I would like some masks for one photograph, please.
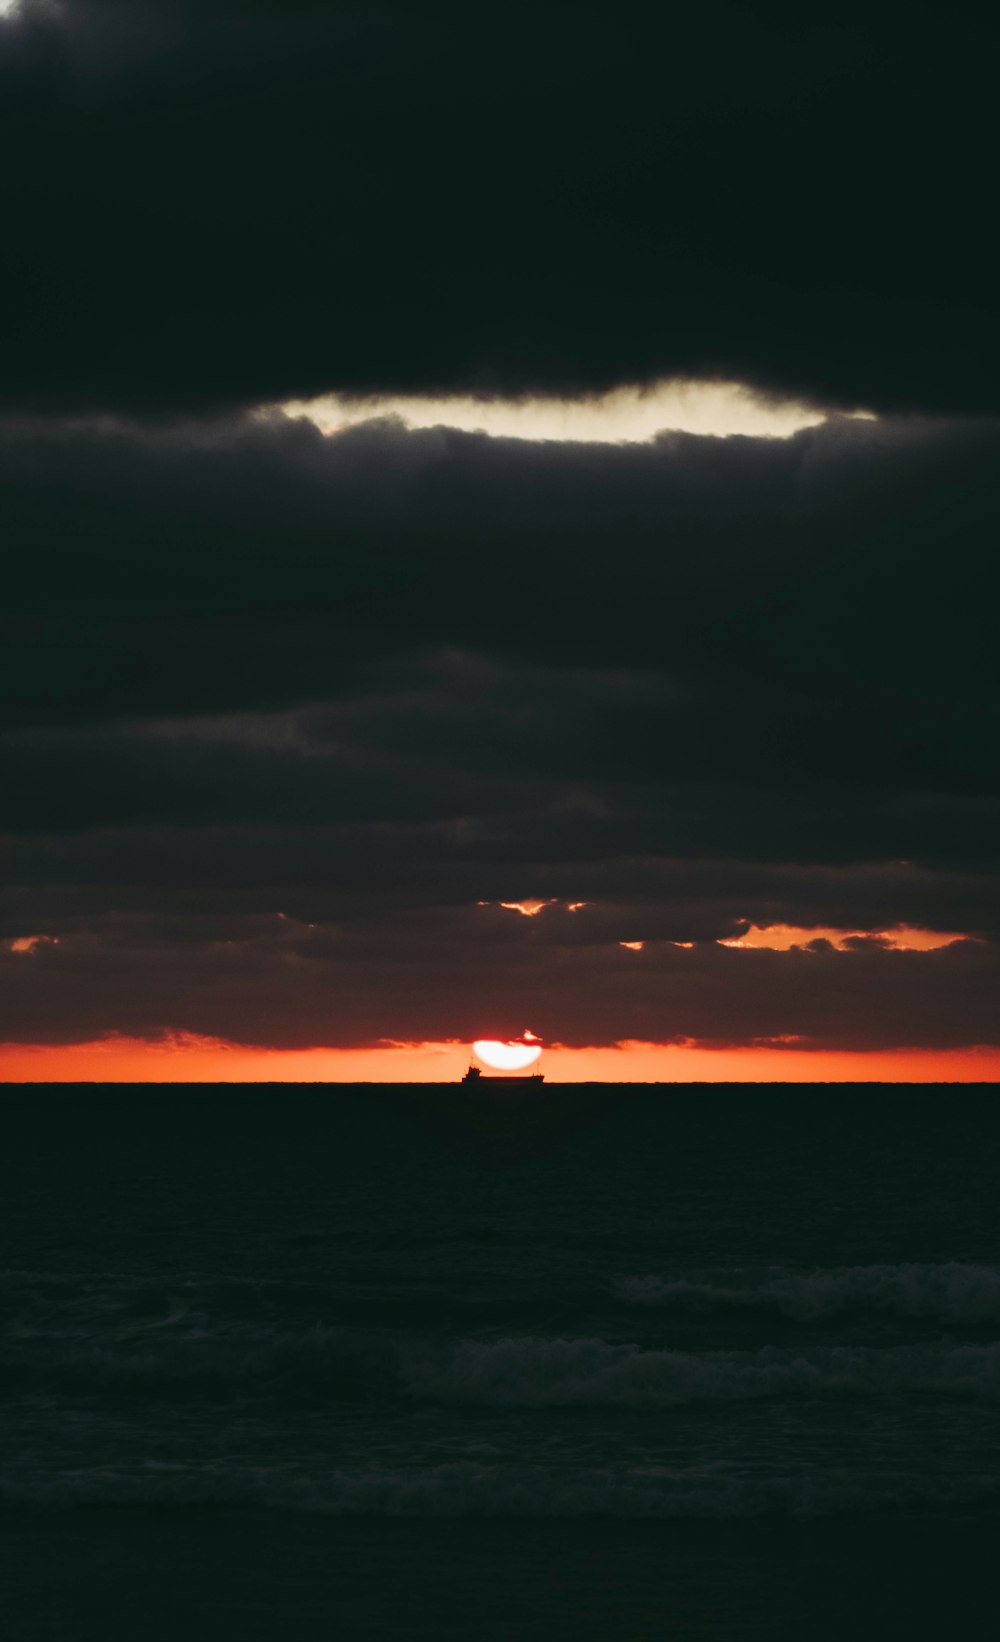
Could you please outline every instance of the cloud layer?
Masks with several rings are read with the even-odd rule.
[[[791,1041],[834,1047],[952,1046],[996,1041],[997,823],[995,648],[990,644],[998,433],[992,422],[832,422],[782,441],[672,436],[634,447],[538,445],[380,422],[324,439],[310,423],[275,417],[147,427],[11,420],[0,447],[15,541],[4,648],[8,668],[0,762],[5,798],[0,907],[5,1037],[26,1042],[184,1031],[281,1046],[502,1034],[527,1020],[566,1044],[689,1039],[716,1044]],[[748,951],[717,946],[749,928],[788,925],[874,932],[843,950]],[[970,937],[941,952],[893,952],[876,935],[901,923]],[[528,920],[500,905],[532,898],[553,904]]]
[[[704,6],[692,17],[625,4],[493,8],[209,0],[26,0],[0,23],[0,132],[6,132],[0,421],[4,594],[0,620],[0,1040],[44,1044],[182,1032],[283,1047],[502,1036],[525,1026],[572,1046],[629,1040],[884,1049],[995,1044],[1000,899],[997,644],[1000,335],[984,182],[992,129],[992,58],[974,33],[847,4],[831,18],[781,6]],[[644,444],[519,440],[374,418],[331,436],[275,407],[319,395],[356,405],[368,396],[587,396],[680,377],[812,406],[818,422],[785,439],[664,433]],[[787,951],[719,945],[778,925],[808,932]],[[937,950],[898,950],[886,935],[900,925],[964,938]]]

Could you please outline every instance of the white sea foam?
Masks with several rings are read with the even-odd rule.
[[[771,1397],[888,1394],[927,1392],[1000,1400],[1000,1345],[929,1343],[882,1349],[851,1346],[818,1347],[792,1352],[771,1346],[758,1351],[688,1352],[644,1349],[597,1340],[518,1337],[489,1342],[463,1341],[442,1357],[424,1357],[401,1365],[401,1378],[412,1396],[424,1400],[509,1408],[582,1407],[661,1409],[694,1402],[743,1400]]]
[[[891,1264],[817,1269],[805,1273],[776,1267],[765,1272],[693,1279],[652,1274],[626,1277],[615,1284],[618,1297],[632,1304],[648,1307],[707,1310],[716,1307],[775,1310],[797,1320],[821,1319],[854,1309],[867,1309],[913,1318],[936,1318],[946,1322],[969,1323],[1000,1321],[1000,1268],[955,1262]]]

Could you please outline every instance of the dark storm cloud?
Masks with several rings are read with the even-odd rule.
[[[996,642],[1000,341],[983,185],[992,139],[992,59],[972,31],[847,5],[829,17],[785,6],[701,6],[694,17],[625,4],[490,8],[201,0],[27,0],[0,24],[0,131],[4,141],[0,467],[4,561],[0,637],[0,1038],[42,1042],[187,1030],[259,1044],[342,1044],[537,1029],[568,1044],[685,1037],[718,1044],[790,1038],[854,1048],[996,1042],[998,770]],[[673,374],[748,382],[762,392],[890,413],[880,424],[840,419],[786,441],[665,437],[650,447],[543,445],[373,423],[337,437],[247,408],[323,392],[587,393]],[[879,931],[904,922],[976,937],[942,951],[733,951],[717,941],[769,923]],[[531,898],[555,903],[531,920],[496,903]]]
[[[130,926],[39,942],[32,951],[0,950],[6,1037],[38,1042],[75,1042],[113,1031],[152,1037],[165,1030],[221,1036],[242,1043],[289,1047],[372,1044],[385,1039],[388,1019],[396,1040],[470,1039],[483,1032],[508,1033],[510,1020],[543,1019],[549,1040],[584,1046],[633,1039],[664,1042],[687,1039],[717,1045],[799,1038],[818,1048],[950,1047],[998,1041],[995,1003],[1000,967],[997,947],[963,941],[935,952],[897,952],[868,941],[855,950],[745,951],[704,943],[687,952],[665,943],[634,953],[612,943],[563,945],[538,939],[535,922],[508,913],[508,939],[469,935],[479,908],[446,915],[370,918],[357,927],[312,928],[280,919],[244,933],[244,939],[184,940]]]
[[[0,23],[0,131],[4,147],[3,394],[9,405],[54,409],[219,407],[329,390],[583,391],[675,373],[733,378],[846,406],[957,411],[997,410],[1000,352],[987,194],[993,139],[992,54],[976,27],[881,7],[698,6],[687,11],[643,5],[421,6],[150,0],[24,0],[19,18]]]
[[[1000,885],[994,873],[948,872],[896,863],[801,867],[747,860],[666,859],[623,853],[660,816],[613,818],[609,827],[558,803],[529,814],[514,811],[407,824],[398,821],[303,827],[131,828],[8,840],[0,850],[0,1037],[9,1041],[71,1042],[111,1032],[155,1036],[165,1031],[198,1032],[256,1045],[364,1044],[384,1038],[470,1037],[531,1019],[550,1038],[574,1044],[687,1036],[717,1044],[801,1035],[816,1046],[871,1048],[995,1042]],[[719,948],[715,942],[770,923],[879,930],[906,923],[981,937],[936,954],[893,952],[867,941],[846,952],[766,953]],[[532,898],[557,900],[530,918],[497,903]],[[724,798],[738,819],[743,795],[735,788]],[[649,942],[641,954],[625,950],[619,942]],[[702,793],[703,817],[719,795]]]
[[[838,866],[626,853],[624,831],[574,826],[575,817],[541,814],[429,823],[297,827],[127,828],[62,838],[9,840],[1,846],[0,939],[130,930],[144,938],[243,940],[281,917],[318,929],[401,916],[421,919],[430,951],[437,918],[462,911],[461,935],[472,945],[515,940],[567,946],[634,940],[708,940],[742,935],[750,924],[885,930],[901,923],[1000,939],[1000,884],[991,872],[950,872],[891,861]],[[531,920],[500,905],[533,900],[553,903]]]
[[[261,708],[328,697],[390,657],[456,646],[573,668],[667,672],[682,697],[696,681],[709,732],[695,714],[690,747],[676,724],[669,753],[697,759],[734,712],[756,716],[762,733],[737,739],[757,769],[825,768],[838,783],[899,766],[920,786],[980,790],[997,681],[991,610],[997,594],[998,425],[837,422],[779,441],[670,436],[649,447],[543,445],[377,423],[325,440],[309,423],[282,420],[159,429],[9,424],[0,442],[6,557],[1,693],[6,723]],[[637,701],[629,717],[648,751],[660,705]],[[627,764],[629,738],[620,725],[617,738]]]
[[[996,424],[838,421],[782,441],[669,437],[647,447],[539,445],[378,422],[326,440],[307,422],[231,420],[149,426],[9,420],[0,439],[6,529],[0,920],[4,951],[0,1032],[8,1040],[69,1041],[106,1032],[194,1031],[277,1045],[469,1034],[524,1021],[567,1043],[688,1035],[716,1043],[789,1035],[856,1047],[993,1041],[987,1006],[998,933],[995,596]],[[946,956],[861,948],[849,953],[736,954],[713,945],[755,923],[874,930],[909,923],[983,938]],[[532,920],[489,904],[530,898],[560,902]]]
[[[883,724],[864,726],[859,708],[833,709],[755,691],[753,676],[726,674],[721,684],[696,677],[680,686],[657,675],[544,668],[537,663],[504,663],[455,652],[392,662],[335,702],[272,713],[23,729],[0,735],[4,825],[23,835],[131,825],[328,827],[345,837],[381,839],[394,828],[405,849],[439,836],[438,852],[462,850],[478,873],[491,855],[521,871],[524,863],[566,864],[627,854],[741,856],[774,861],[858,861],[897,857],[938,863],[996,863],[1000,797],[920,785],[925,768],[913,758],[880,764]],[[508,886],[503,893],[549,895],[549,880]],[[791,763],[798,739],[812,735],[822,740]],[[835,786],[826,767],[832,759],[843,774]]]

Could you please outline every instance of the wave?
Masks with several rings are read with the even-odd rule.
[[[688,1469],[642,1466],[567,1471],[538,1465],[486,1464],[464,1461],[417,1468],[378,1466],[307,1473],[290,1468],[158,1465],[129,1469],[106,1466],[55,1473],[8,1473],[0,1482],[0,1507],[175,1509],[240,1507],[336,1516],[472,1518],[481,1517],[544,1518],[605,1517],[640,1519],[726,1520],[773,1515],[804,1518],[883,1510],[984,1507],[1000,1503],[1000,1480],[995,1475],[933,1476],[912,1472],[861,1473],[840,1469],[763,1477],[736,1472],[722,1465]]]
[[[1000,1345],[924,1344],[881,1349],[849,1346],[818,1347],[792,1353],[773,1346],[756,1351],[689,1352],[654,1350],[587,1339],[574,1340],[519,1337],[491,1342],[464,1341],[440,1359],[422,1358],[405,1366],[402,1377],[410,1394],[421,1400],[509,1408],[604,1407],[661,1410],[688,1403],[796,1396],[871,1395],[922,1392],[1000,1400]]]
[[[60,1336],[8,1338],[0,1349],[0,1383],[30,1391],[51,1389],[140,1396],[231,1396],[245,1393],[287,1401],[416,1402],[518,1409],[599,1407],[644,1410],[667,1409],[684,1404],[771,1398],[928,1393],[1000,1402],[1000,1342],[980,1344],[939,1341],[883,1348],[844,1345],[695,1352],[648,1348],[591,1338],[508,1337],[499,1339],[442,1341],[317,1328],[294,1332],[184,1330],[183,1325],[117,1341]]]
[[[1000,1320],[1000,1268],[954,1262],[931,1264],[889,1264],[821,1269],[803,1273],[775,1267],[762,1274],[731,1274],[725,1279],[696,1280],[658,1275],[631,1276],[620,1279],[615,1286],[616,1297],[636,1306],[704,1311],[719,1308],[770,1310],[799,1321],[819,1320],[853,1310],[881,1311],[903,1317],[933,1319],[956,1323],[987,1323]]]
[[[575,1317],[600,1311],[609,1291],[600,1281],[568,1289],[564,1282],[548,1293],[536,1283],[513,1295],[508,1288],[493,1297],[469,1276],[439,1273],[431,1284],[374,1285],[362,1266],[331,1280],[278,1280],[194,1272],[165,1273],[155,1282],[123,1274],[0,1271],[0,1303],[14,1326],[49,1334],[137,1337],[170,1330],[181,1320],[214,1335],[268,1326],[276,1333],[304,1331],[306,1318],[329,1337],[348,1328],[378,1334],[387,1319],[414,1331],[463,1334],[504,1313],[507,1328],[570,1328]],[[847,1266],[804,1271],[778,1267],[681,1275],[649,1274],[622,1276],[611,1284],[615,1301],[637,1311],[703,1315],[740,1312],[776,1315],[806,1324],[852,1313],[874,1313],[957,1326],[1000,1325],[1000,1266],[946,1262]]]

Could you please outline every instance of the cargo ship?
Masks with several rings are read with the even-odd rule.
[[[496,1074],[484,1075],[478,1067],[470,1065],[461,1083],[479,1084],[491,1088],[520,1087],[541,1085],[544,1081],[544,1073],[510,1075]]]

